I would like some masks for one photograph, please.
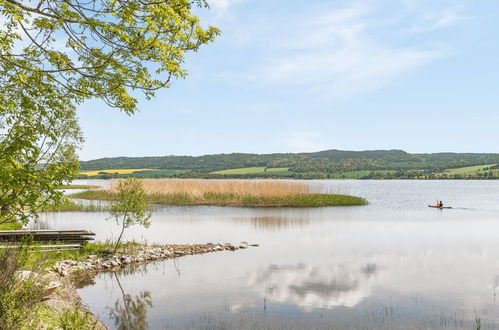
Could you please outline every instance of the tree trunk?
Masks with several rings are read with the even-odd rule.
[[[125,228],[125,223],[124,221],[126,220],[123,220],[123,224],[122,229],[115,246],[114,249],[113,254],[115,254],[119,244],[122,236],[124,232]]]

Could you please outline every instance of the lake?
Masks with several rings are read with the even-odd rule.
[[[444,328],[461,329],[499,327],[499,271],[499,181],[338,181],[309,181],[318,191],[349,194],[366,198],[371,203],[366,206],[306,209],[274,208],[259,209],[224,207],[156,207],[150,229],[132,228],[125,234],[126,238],[149,243],[174,243],[241,242],[258,243],[260,247],[179,258],[97,275],[78,290],[85,304],[112,330],[120,327],[142,329],[383,329]],[[118,235],[120,229],[111,221],[104,221],[108,213],[57,213],[41,215],[40,227],[63,229],[87,229],[96,232],[98,241]],[[455,208],[448,210],[429,209],[427,205],[436,203],[437,199]]]

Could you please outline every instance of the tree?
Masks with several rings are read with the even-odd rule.
[[[148,205],[145,201],[146,194],[140,180],[135,178],[128,178],[120,181],[119,182],[116,189],[116,202],[111,206],[110,217],[115,219],[117,224],[121,226],[121,231],[114,248],[114,252],[116,252],[125,229],[136,224],[141,225],[147,228],[150,224],[151,213],[146,212]]]
[[[56,203],[64,197],[56,188],[76,175],[79,165],[76,155],[76,149],[83,141],[76,117],[74,107],[52,90],[52,85],[38,84],[38,89],[4,89],[0,95],[0,224],[19,220],[24,224],[28,222],[31,217],[36,216],[36,210],[49,203]]]
[[[203,28],[192,11],[193,6],[207,7],[205,0],[36,0],[0,0],[0,114],[0,223],[18,220],[24,223],[37,214],[37,210],[42,204],[59,201],[62,197],[55,189],[57,185],[74,177],[78,166],[75,152],[82,140],[75,113],[76,106],[91,98],[96,98],[130,115],[137,111],[137,99],[141,94],[147,99],[153,98],[155,90],[170,87],[172,79],[184,78],[187,74],[182,66],[187,52],[197,51],[202,45],[212,42],[219,33],[217,28],[210,26]]]

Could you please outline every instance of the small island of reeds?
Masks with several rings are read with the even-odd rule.
[[[146,201],[150,203],[168,205],[206,205],[252,207],[311,207],[344,206],[364,205],[368,202],[360,197],[332,194],[324,194],[315,192],[311,186],[303,182],[284,180],[214,180],[192,179],[142,179],[142,183],[147,196]],[[91,190],[72,195],[71,197],[84,199],[113,201],[116,197],[117,181],[111,184],[109,190]]]

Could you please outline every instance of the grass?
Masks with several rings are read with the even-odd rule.
[[[247,168],[242,168],[230,169],[212,172],[209,174],[230,175],[252,174],[261,174],[266,173],[275,174],[277,175],[278,173],[287,172],[289,168],[277,168],[257,167],[245,167]]]
[[[491,164],[489,165],[485,165],[473,166],[458,168],[447,169],[443,172],[446,174],[455,175],[473,175],[477,173],[478,172],[488,171],[487,168],[497,165],[498,164]],[[494,170],[492,171],[496,173],[499,172],[499,170]]]
[[[244,168],[230,169],[212,172],[210,174],[232,175],[237,174],[250,174],[263,173],[265,169],[265,167],[246,167],[248,168]]]
[[[86,171],[82,171],[79,173],[84,175],[91,176],[96,176],[102,174],[129,174],[137,172],[152,171],[157,171],[154,169],[106,169],[104,170]]]
[[[158,194],[162,195],[169,194],[185,194],[191,196],[199,196],[206,193],[223,194],[228,194],[242,196],[267,197],[277,197],[313,193],[311,186],[303,182],[286,180],[247,180],[227,179],[223,180],[189,179],[145,179],[140,181],[142,182],[144,189],[147,194]],[[114,191],[118,181],[111,185],[110,190]]]
[[[86,243],[83,248],[76,250],[64,250],[44,252],[40,252],[35,249],[31,250],[30,255],[30,259],[34,261],[41,257],[44,257],[44,263],[47,267],[51,267],[59,261],[71,259],[72,260],[79,261],[87,259],[91,255],[95,255],[99,257],[111,254],[114,248],[115,242],[109,241],[102,242]],[[130,252],[144,245],[136,242],[125,242],[120,244],[117,252],[125,251]],[[38,244],[47,245],[47,242],[39,242],[29,245],[32,247]],[[57,243],[51,243],[51,245],[57,245]]]
[[[188,179],[144,179],[142,181],[147,196],[146,201],[150,203],[169,205],[208,205],[254,207],[313,207],[364,205],[368,202],[362,198],[352,196],[315,193],[310,186],[300,182],[284,180],[210,180]],[[114,184],[109,190],[91,190],[72,195],[72,197],[95,200],[105,200],[112,201],[116,199]]]
[[[84,204],[72,201],[73,200],[69,200],[63,204],[57,205],[50,205],[46,206],[39,211],[42,212],[101,212],[111,210],[109,205],[94,204],[92,203],[88,204]]]

